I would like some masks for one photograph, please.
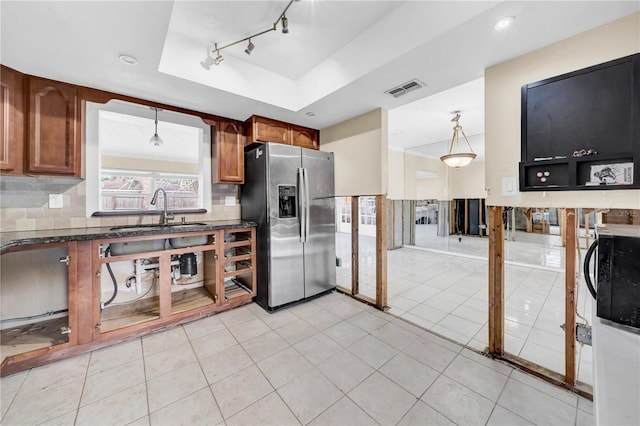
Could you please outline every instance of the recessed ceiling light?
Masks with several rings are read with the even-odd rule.
[[[310,116],[315,116],[315,113],[311,111],[305,113],[307,114],[305,115]]]
[[[120,55],[119,58],[123,63],[130,65],[136,65],[138,61],[137,60],[137,59],[131,56],[127,55]]]
[[[495,23],[494,28],[495,30],[500,31],[504,30],[510,27],[516,18],[514,16],[510,16],[501,19]]]

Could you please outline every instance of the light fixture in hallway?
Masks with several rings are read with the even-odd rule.
[[[450,167],[456,168],[463,167],[469,164],[476,156],[463,130],[459,123],[460,117],[460,110],[452,112],[456,115],[451,121],[455,122],[454,131],[450,145],[450,149],[448,154],[440,157],[440,160]],[[458,146],[459,133],[461,133],[470,150],[467,152],[460,152]],[[453,150],[455,145],[455,151]]]

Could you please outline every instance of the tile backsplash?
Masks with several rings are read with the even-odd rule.
[[[108,217],[86,217],[86,181],[73,178],[28,177],[16,176],[0,176],[0,231],[11,231],[57,229],[151,223],[158,221],[158,216],[150,215],[139,215]],[[212,204],[209,212],[201,214],[178,215],[177,221],[184,215],[187,221],[208,220],[232,220],[240,218],[239,185],[212,185]],[[49,194],[63,194],[63,209],[49,209]],[[236,206],[225,206],[225,197],[235,197]]]

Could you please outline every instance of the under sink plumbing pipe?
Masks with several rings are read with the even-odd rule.
[[[133,280],[134,287],[136,294],[142,294],[142,272],[155,269],[159,269],[159,263],[144,263],[146,259],[141,258],[134,261],[135,276]],[[169,262],[171,266],[175,266],[179,265],[179,260]],[[127,282],[130,286],[130,281],[128,278]]]
[[[110,263],[106,262],[108,263],[105,263],[113,283],[114,289],[113,295],[111,297],[107,302],[101,303],[101,310],[113,302],[117,295],[118,290],[118,286],[117,281],[115,277],[111,268]],[[110,246],[105,250],[105,254],[110,257],[111,250]]]

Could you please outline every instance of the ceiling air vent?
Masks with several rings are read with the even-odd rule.
[[[396,98],[406,94],[411,91],[419,89],[426,86],[425,84],[416,79],[414,79],[409,81],[391,89],[384,92],[391,95]]]

